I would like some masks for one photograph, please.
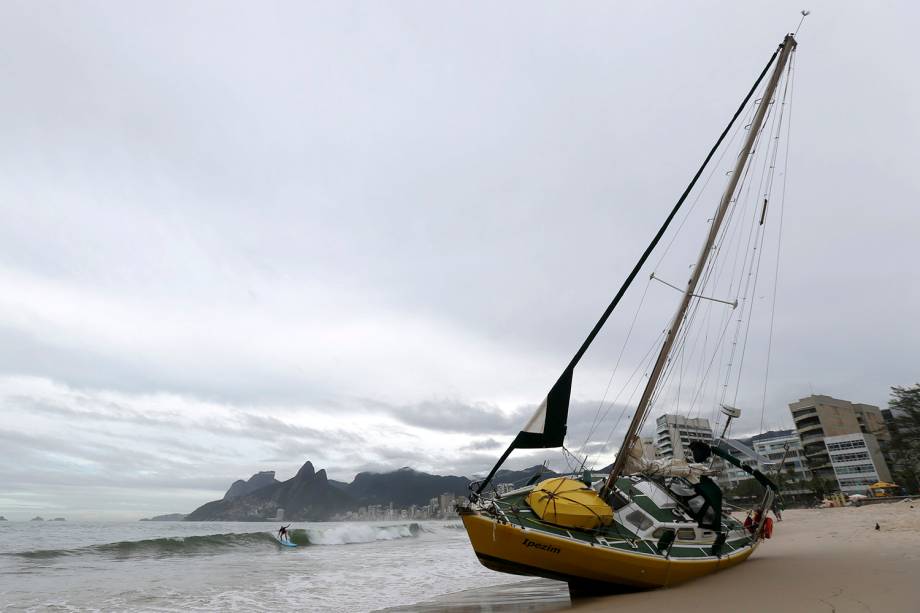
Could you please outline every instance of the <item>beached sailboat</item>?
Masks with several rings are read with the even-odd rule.
[[[720,230],[731,206],[739,200],[736,193],[761,135],[773,138],[763,127],[784,76],[786,85],[796,42],[791,33],[780,44],[705,161],[597,324],[538,408],[484,480],[471,484],[470,502],[458,509],[476,555],[485,566],[499,571],[568,581],[573,590],[609,590],[660,587],[692,579],[744,562],[773,528],[767,516],[778,490],[769,477],[740,463],[715,442],[695,441],[690,445],[693,461],[644,458],[639,433],[658,392],[676,341],[682,338],[693,304],[703,300],[716,300],[737,308],[737,304],[699,295],[700,284],[719,248]],[[665,334],[617,457],[607,473],[576,472],[571,476],[554,478],[502,493],[486,491],[496,472],[514,449],[563,447],[574,369],[653,250],[733,125],[753,98],[753,115],[731,173],[686,286],[678,289],[683,295]],[[724,461],[745,470],[763,486],[764,491],[744,523],[723,512],[722,491],[711,476],[715,466]],[[763,211],[754,212],[763,226],[768,198],[763,198]],[[722,409],[729,421],[739,413],[725,404]]]

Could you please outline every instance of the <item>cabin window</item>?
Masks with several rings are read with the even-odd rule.
[[[694,529],[690,528],[682,528],[677,531],[677,538],[680,540],[696,540],[696,533]]]
[[[641,511],[635,510],[626,516],[626,520],[633,524],[641,531],[647,530],[655,523],[650,519]]]
[[[615,510],[618,510],[629,504],[629,500],[621,493],[617,490],[613,490],[610,494],[607,499],[608,504]]]

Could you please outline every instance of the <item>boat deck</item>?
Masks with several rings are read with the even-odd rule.
[[[619,549],[624,551],[662,556],[657,549],[657,539],[644,538],[630,529],[621,521],[620,513],[616,511],[612,524],[593,530],[574,529],[548,523],[540,519],[530,508],[526,501],[529,491],[518,491],[501,496],[494,501],[498,510],[506,521],[525,530],[530,529],[597,546]],[[686,523],[688,528],[696,526],[695,522],[687,521],[683,514],[675,514],[671,509],[661,508],[645,494],[638,490],[628,478],[622,477],[617,482],[618,489],[628,494],[631,500],[657,522]],[[678,537],[668,552],[669,558],[713,558],[712,541],[683,541]],[[750,536],[742,532],[743,525],[732,517],[723,517],[723,529],[726,534],[733,532],[735,537],[727,539],[721,550],[721,555],[727,555],[751,545],[752,541]]]

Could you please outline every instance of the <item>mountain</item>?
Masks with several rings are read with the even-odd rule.
[[[222,499],[206,503],[185,517],[185,521],[257,521],[275,518],[279,509],[284,509],[284,521],[321,521],[345,511],[356,510],[359,506],[392,504],[398,508],[427,505],[431,499],[446,493],[459,497],[468,497],[470,479],[463,476],[441,476],[418,471],[407,467],[385,473],[365,472],[357,474],[351,484],[328,479],[325,470],[316,471],[308,460],[293,478],[283,482],[276,480],[274,471],[258,472],[248,480],[238,480],[231,485]],[[493,479],[493,484],[510,483],[516,487],[523,486],[535,477],[550,478],[558,474],[539,465],[521,470],[499,470]],[[180,514],[155,517],[148,521],[167,521]]]
[[[182,521],[186,516],[185,514],[177,513],[168,514],[155,516],[150,518],[143,518],[138,521]]]
[[[537,480],[546,479],[560,475],[540,464],[516,471],[503,469],[497,471],[492,481],[493,484],[505,483],[509,483],[516,487],[521,487],[528,484],[531,479],[537,477]]]
[[[352,482],[345,489],[348,495],[362,505],[373,504],[392,504],[397,507],[402,508],[412,505],[422,506],[428,503],[430,499],[445,493],[450,493],[456,496],[467,496],[469,479],[461,476],[442,476],[429,474],[406,467],[395,471],[384,473],[363,472],[357,474]]]
[[[284,521],[321,521],[355,506],[355,502],[345,493],[329,484],[325,470],[315,471],[311,462],[307,461],[293,478],[283,482],[277,482],[272,473],[268,484],[250,492],[207,503],[186,516],[185,521],[257,521],[275,518],[279,509],[284,509]],[[263,477],[259,480],[269,480]]]
[[[370,504],[381,504],[386,505],[392,502],[395,507],[403,508],[411,505],[422,506],[428,503],[430,499],[446,493],[459,497],[468,497],[470,480],[462,476],[443,476],[425,473],[406,467],[399,470],[385,473],[363,472],[356,475],[351,485],[337,482],[337,486],[363,505]],[[539,465],[517,471],[509,470],[498,470],[492,483],[512,483],[517,487],[525,485],[531,478],[542,473],[544,479],[558,474]]]
[[[281,483],[276,480],[274,471],[263,471],[253,475],[248,481],[242,480],[238,480],[232,484],[225,494],[223,500],[230,500],[253,492],[266,486]]]

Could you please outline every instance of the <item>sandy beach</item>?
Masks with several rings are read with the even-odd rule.
[[[750,560],[739,566],[691,583],[655,591],[608,597],[575,603],[573,609],[584,612],[595,611],[628,610],[632,613],[673,609],[682,613],[719,611],[848,612],[920,612],[920,501],[858,507],[787,511],[776,527],[773,538],[762,545]]]
[[[920,611],[920,504],[919,500],[913,503],[905,502],[845,508],[788,510],[776,526],[773,538],[765,542],[746,563],[693,582],[657,590],[569,601],[565,584],[544,580],[534,580],[453,594],[408,608],[423,612],[448,611],[452,613],[532,611],[628,611],[632,613],[672,610],[682,613],[743,612],[873,612],[914,613]]]

